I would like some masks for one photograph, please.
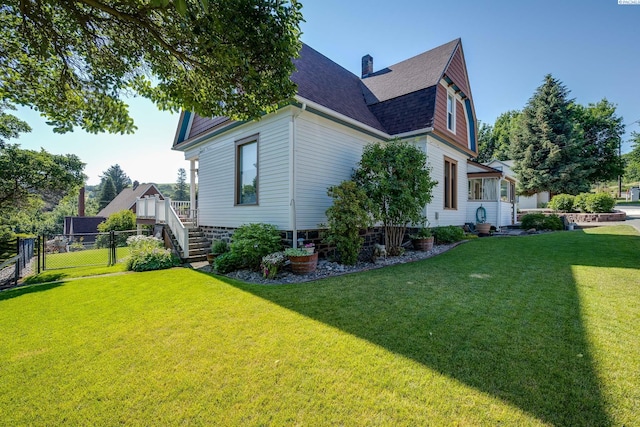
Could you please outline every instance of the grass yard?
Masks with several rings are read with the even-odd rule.
[[[524,237],[477,239],[429,260],[299,285],[266,286],[252,285],[182,269],[95,278],[21,288],[0,293],[0,424],[5,425],[420,425],[640,425],[640,236],[630,227],[620,226]]]

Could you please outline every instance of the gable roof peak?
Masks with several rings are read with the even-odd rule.
[[[434,86],[440,81],[458,46],[461,42],[460,37],[449,42],[373,73],[361,80],[366,87],[365,96],[368,105],[388,100]]]

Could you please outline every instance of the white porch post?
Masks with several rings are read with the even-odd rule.
[[[190,208],[189,217],[192,218],[194,214],[196,207],[196,171],[197,173],[196,164],[196,159],[192,159],[190,162]]]
[[[502,224],[501,223],[502,200],[501,197],[501,188],[502,178],[499,178],[498,180],[497,199],[498,197],[497,208],[497,221],[496,228],[499,230]]]

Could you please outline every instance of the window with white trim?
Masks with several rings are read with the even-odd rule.
[[[236,205],[258,205],[258,135],[235,142],[236,144]]]
[[[444,197],[444,209],[457,209],[457,162],[454,160],[445,157],[444,166],[444,187],[445,192]]]
[[[497,178],[473,178],[469,180],[469,190],[468,199],[472,200],[497,201]]]
[[[456,108],[456,102],[454,94],[447,92],[447,129],[455,134]]]

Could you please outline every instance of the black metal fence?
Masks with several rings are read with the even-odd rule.
[[[38,259],[38,271],[76,267],[95,266],[110,266],[123,261],[129,253],[127,246],[127,238],[137,234],[136,229],[126,231],[114,231],[102,233],[93,233],[50,236],[42,236],[40,251],[41,255]]]
[[[11,252],[7,255],[14,255],[0,263],[0,289],[11,287],[17,285],[19,279],[31,272],[32,266],[34,259],[34,252],[37,246],[37,239],[33,238],[17,238],[7,243],[9,247],[14,246],[15,252]]]

